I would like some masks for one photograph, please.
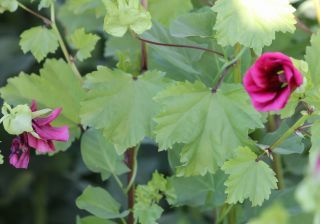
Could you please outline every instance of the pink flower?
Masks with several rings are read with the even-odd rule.
[[[254,106],[257,110],[263,112],[270,111],[274,111],[283,109],[286,105],[292,92],[303,83],[303,77],[300,73],[294,66],[290,58],[282,53],[275,52],[273,53],[266,53],[259,57],[255,64],[247,71],[243,81],[244,81],[244,86],[249,95]]]
[[[28,144],[27,146],[26,137],[23,133],[22,135],[18,136],[15,138],[14,139],[11,146],[11,153],[9,159],[10,164],[17,168],[21,168],[25,169],[28,167],[30,155],[30,150]]]
[[[51,126],[51,122],[55,120],[60,114],[63,109],[59,108],[54,110],[46,117],[40,117],[32,119],[32,125],[33,129],[37,136],[33,133],[25,132],[15,138],[12,143],[11,150],[10,160],[10,164],[18,168],[27,168],[28,166],[30,154],[30,147],[35,149],[39,153],[46,153],[55,151],[55,147],[53,141],[60,141],[65,142],[69,140],[69,130],[67,126],[59,127],[55,127]],[[37,106],[35,101],[32,101],[31,110],[33,112],[37,111]]]

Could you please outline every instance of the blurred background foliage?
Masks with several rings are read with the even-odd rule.
[[[16,170],[6,162],[0,168],[0,224],[68,224],[75,223],[77,214],[83,214],[75,207],[75,200],[88,184],[97,185],[107,187],[110,193],[119,201],[126,205],[124,196],[118,189],[112,179],[102,183],[99,175],[91,172],[86,168],[81,157],[79,140],[65,152],[61,152],[51,157],[45,156],[32,156],[29,170]],[[60,0],[58,14],[59,25],[67,40],[69,34],[77,28],[84,26],[86,30],[99,34],[101,38],[95,50],[92,58],[79,65],[82,74],[95,70],[97,65],[115,66],[120,59],[118,66],[131,72],[138,68],[139,58],[139,42],[129,36],[123,39],[109,38],[102,31],[104,7],[99,7],[100,0],[92,0],[86,5],[77,0]],[[19,46],[19,35],[25,30],[33,26],[41,25],[41,21],[20,9],[15,14],[8,13],[0,14],[0,86],[4,86],[8,78],[17,75],[21,70],[29,73],[38,71],[41,66],[30,54],[23,54]],[[183,55],[179,49],[150,46],[149,53],[151,55],[150,66],[158,69],[165,68],[169,76],[178,79],[187,79],[192,80],[195,75],[200,76],[205,83],[212,83],[215,78],[212,74],[217,70],[215,63],[211,63],[208,54],[194,51],[191,58],[187,55]],[[145,34],[145,38],[154,39],[151,32],[158,32],[156,36],[160,42],[175,41],[172,33],[175,29],[175,23],[170,23],[177,17],[190,11],[205,10],[215,1],[199,0],[175,0],[177,7],[167,8],[167,2],[172,0],[149,0],[151,13],[156,22],[152,31]],[[287,180],[287,190],[278,194],[273,194],[272,199],[264,204],[265,208],[275,200],[280,201],[295,215],[292,223],[308,223],[308,215],[299,213],[299,207],[293,198],[293,191],[296,184],[302,177],[307,158],[295,160],[296,154],[285,157],[285,175],[291,178]],[[168,160],[167,152],[159,153],[153,143],[145,140],[139,152],[139,165],[137,183],[144,184],[148,182],[154,169],[168,176],[172,173],[168,161],[173,164],[176,156],[171,153]],[[166,212],[159,223],[175,223],[179,224],[198,223],[209,223],[212,211],[205,211],[197,204],[203,204],[203,192],[198,192],[194,189],[195,196],[183,195],[186,201],[182,202],[193,206],[188,208],[172,209],[167,206]],[[279,34],[271,46],[264,50],[269,51],[281,51],[295,58],[302,58],[309,42],[310,34],[299,29],[293,34]],[[314,11],[309,1],[295,1],[294,5],[298,8],[297,16],[303,23],[312,28],[316,23]],[[172,60],[180,60],[173,58],[167,59],[163,57],[166,50],[179,52],[186,59],[179,69],[172,65]],[[248,203],[238,214],[240,222],[250,216],[259,214],[261,208],[252,209]],[[6,158],[9,152],[12,136],[8,136],[1,128],[1,149]],[[215,206],[222,202],[225,196],[223,190],[208,203]],[[244,72],[252,62],[249,54],[248,59],[241,68]],[[187,42],[198,42],[197,38],[185,38],[178,43]],[[220,48],[211,41],[203,45],[207,47]],[[36,10],[36,5],[24,0],[25,4]],[[57,51],[55,55],[49,57],[62,57],[61,51]],[[175,184],[188,184],[187,180]],[[47,14],[47,10],[43,9],[40,13]],[[259,138],[259,133],[254,137]],[[223,174],[219,174],[222,180]]]

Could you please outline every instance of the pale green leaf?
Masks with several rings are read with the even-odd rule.
[[[222,169],[226,174],[230,174],[225,184],[227,188],[226,190],[227,196],[228,194],[227,201],[229,203],[234,204],[238,202],[242,203],[245,199],[249,199],[252,203],[252,206],[262,205],[263,201],[269,198],[272,189],[277,189],[277,180],[273,171],[266,163],[260,160],[256,162],[257,156],[248,147],[238,148],[237,156],[235,158],[228,161],[224,163]]]
[[[37,26],[39,27],[34,27],[30,29],[23,32],[20,37],[20,43],[21,48],[24,53],[31,52],[37,60],[39,62],[43,60],[49,53],[54,53],[57,49],[59,45],[57,36],[54,31],[43,26]]]
[[[13,12],[17,10],[18,6],[18,2],[15,0],[0,0],[0,14],[6,11]]]
[[[103,178],[107,178],[111,175],[120,175],[128,171],[128,169],[125,165],[123,161],[124,161],[124,157],[117,154],[115,149],[113,145],[108,142],[102,134],[102,132],[94,129],[86,131],[81,140],[81,154],[85,164],[92,171],[101,173]]]
[[[283,206],[279,204],[275,204],[268,208],[257,218],[250,220],[248,224],[270,224],[272,223],[277,224],[275,223],[284,224],[288,224],[289,222],[289,215],[287,211],[285,210]]]
[[[128,213],[128,211],[126,211],[122,213],[119,212],[120,208],[120,204],[105,190],[99,187],[96,187],[88,186],[78,198],[77,197],[76,203],[77,207],[85,210],[100,218],[110,219],[117,218],[125,217]]]
[[[170,24],[170,32],[173,36],[182,38],[185,37],[190,37],[194,36],[203,37],[209,37],[213,35],[213,31],[212,28],[214,24],[215,20],[214,13],[210,10],[211,11],[198,12],[194,12],[180,16]]]
[[[117,1],[117,3],[112,0],[104,0],[105,6],[106,4],[107,14],[104,21],[104,30],[108,33],[114,36],[120,37],[124,35],[129,29],[133,30],[136,34],[141,34],[145,31],[151,28],[152,25],[150,13],[141,5],[139,0],[130,0],[129,2],[125,1]]]
[[[79,129],[78,124],[80,124],[79,112],[80,108],[80,101],[84,98],[85,92],[82,88],[82,85],[80,81],[74,74],[68,64],[61,60],[47,60],[44,65],[43,69],[40,70],[40,75],[33,74],[29,75],[22,73],[18,76],[10,79],[8,79],[8,84],[4,87],[0,89],[1,97],[7,102],[12,105],[23,104],[30,104],[33,99],[37,101],[39,109],[48,108],[61,108],[63,109],[61,114],[55,122],[56,126],[64,125],[68,125],[73,134],[68,143],[59,143],[60,146],[64,146],[63,149],[69,146],[70,144],[79,133]]]
[[[261,0],[218,0],[212,8],[217,14],[217,21],[213,29],[217,31],[216,37],[222,46],[226,46],[230,45],[233,46],[237,43],[247,47],[253,48],[256,53],[260,54],[264,46],[269,46],[275,38],[275,33],[279,31],[282,32],[294,32],[296,20],[293,14],[295,10],[289,3],[288,0],[267,0],[269,1]]]
[[[165,25],[169,25],[170,22],[178,16],[182,14],[184,14],[188,12],[193,8],[192,4],[190,0],[148,0],[148,8],[150,12],[153,19]]]
[[[53,3],[54,5],[54,0],[41,0],[38,7],[38,10],[41,10],[43,8],[49,8]]]
[[[83,218],[77,217],[76,224],[117,224],[114,222],[106,219],[102,219],[94,216],[88,216]]]
[[[81,112],[82,124],[105,130],[104,134],[111,143],[115,145],[117,152],[121,154],[128,148],[135,146],[146,136],[150,137],[153,124],[152,118],[159,112],[159,106],[151,99],[166,86],[167,82],[164,78],[164,74],[157,71],[149,71],[136,78],[129,74],[119,70],[111,70],[106,67],[100,67],[97,71],[88,75],[84,85],[89,89],[86,99],[82,102]]]
[[[81,61],[82,61],[90,57],[91,57],[91,53],[94,49],[96,45],[96,44],[100,38],[99,36],[94,34],[88,33],[86,33],[84,28],[79,28],[81,29],[77,29],[70,37],[71,43],[75,49],[77,49],[76,57]]]
[[[163,110],[156,118],[157,126],[155,131],[158,144],[160,149],[172,148],[175,143],[185,143],[179,158],[182,164],[177,171],[179,176],[204,175],[208,172],[213,173],[222,165],[224,161],[232,156],[237,147],[252,142],[248,137],[248,129],[254,129],[258,127],[263,127],[260,116],[252,107],[247,96],[240,85],[225,85],[215,93],[212,93],[210,88],[199,82],[192,83],[186,82],[181,82],[167,89],[159,94],[155,99],[163,105]]]
[[[137,187],[135,195],[135,200],[134,211],[133,209],[135,219],[141,224],[156,224],[161,215],[164,210],[157,204],[162,198],[164,194],[170,197],[175,195],[171,195],[171,189],[163,175],[160,174],[156,171],[153,175],[151,180],[149,181],[147,185],[141,185]],[[170,200],[173,198],[169,198]]]

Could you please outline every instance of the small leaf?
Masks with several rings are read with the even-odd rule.
[[[141,185],[137,187],[135,195],[135,200],[134,211],[133,209],[135,219],[141,224],[157,224],[156,220],[157,221],[160,217],[163,211],[163,209],[157,204],[162,198],[164,194],[170,197],[175,195],[171,195],[171,189],[163,175],[162,175],[157,172],[154,172],[151,180],[150,180],[147,185]]]
[[[24,53],[31,52],[37,60],[39,62],[43,60],[49,53],[54,53],[58,47],[59,46],[58,42],[58,38],[53,30],[42,26],[37,26],[39,27],[34,27],[30,29],[23,32],[20,37],[20,43],[19,43]]]
[[[120,175],[127,172],[128,168],[125,165],[123,156],[119,156],[116,151],[113,145],[108,142],[102,134],[102,132],[94,129],[92,129],[85,132],[81,139],[81,154],[85,164],[92,171],[101,173],[102,177],[105,179],[112,175]]]
[[[247,198],[251,201],[253,206],[262,205],[263,201],[269,198],[272,189],[277,189],[277,180],[273,171],[266,163],[260,160],[256,161],[257,157],[248,147],[238,148],[238,152],[236,157],[224,163],[222,169],[226,174],[230,174],[225,184],[227,188],[226,192],[228,196],[226,202],[234,204],[238,202],[242,203]]]
[[[269,1],[261,0],[218,0],[213,7],[213,11],[217,13],[217,21],[213,29],[217,31],[218,42],[223,46],[233,46],[237,43],[247,47],[253,48],[256,54],[261,54],[262,48],[265,46],[269,46],[275,38],[275,33],[279,31],[284,32],[289,32],[293,33],[295,29],[295,25],[296,21],[294,15],[295,8],[291,6],[287,0],[267,0]]]
[[[86,99],[82,102],[81,113],[82,123],[97,129],[103,129],[105,135],[108,141],[115,145],[116,150],[120,154],[130,147],[136,146],[144,137],[152,135],[151,131],[154,124],[152,118],[160,111],[160,106],[154,102],[152,98],[168,84],[163,73],[156,71],[149,71],[135,78],[132,75],[119,70],[111,70],[106,67],[99,67],[97,71],[88,75],[84,85],[89,89]]]
[[[129,2],[125,1],[119,1],[118,0],[116,4],[113,0],[104,0],[105,6],[106,4],[107,14],[104,21],[104,30],[108,33],[114,36],[121,37],[127,33],[128,29],[134,30],[133,31],[138,34],[142,34],[145,31],[151,28],[152,25],[150,13],[146,11],[146,9],[140,4],[140,0],[130,0]]]
[[[79,29],[78,29],[70,36],[71,43],[76,50],[77,48],[78,52],[76,53],[76,57],[81,61],[91,57],[91,53],[94,49],[96,44],[100,38],[98,35],[93,34],[89,33],[85,33],[84,27]]]
[[[116,201],[112,197],[107,191],[99,187],[96,187],[88,186],[81,195],[77,198],[76,203],[76,204],[78,208],[86,210],[96,216],[100,218],[104,218],[109,219],[119,218],[127,216],[128,212],[128,211],[121,213],[119,212],[120,208],[120,204]]]
[[[6,11],[13,12],[17,10],[18,6],[18,2],[15,0],[0,0],[0,14]]]

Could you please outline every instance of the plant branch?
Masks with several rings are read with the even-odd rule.
[[[303,125],[308,118],[309,118],[310,114],[308,113],[304,113],[300,119],[291,127],[276,141],[262,153],[257,157],[256,161],[257,161],[261,160],[264,155],[268,153],[271,153],[274,149],[280,145],[289,137],[302,125]]]
[[[145,43],[146,43],[154,45],[169,47],[184,48],[186,48],[200,50],[214,54],[219,56],[220,57],[224,57],[224,54],[220,52],[210,49],[196,46],[190,45],[171,44],[167,43],[163,43],[150,40],[142,38],[141,37],[136,35],[136,38]]]
[[[46,25],[50,26],[52,25],[52,21],[49,19],[43,16],[29,8],[23,4],[19,2],[18,1],[18,6],[24,10],[28,12],[34,16],[42,20]]]
[[[236,56],[234,59],[229,62],[226,63],[221,69],[219,73],[220,78],[218,80],[216,84],[211,90],[212,93],[217,93],[215,92],[219,89],[223,82],[225,78],[228,74],[230,69],[236,64],[243,54],[247,49],[245,48],[243,48]]]
[[[55,17],[54,3],[51,6],[51,22],[52,22],[51,26],[53,30],[56,34],[57,35],[59,44],[64,56],[71,68],[76,77],[82,82],[82,77],[79,71],[74,62],[74,60],[72,56],[69,53],[63,39],[61,34],[56,24]]]

